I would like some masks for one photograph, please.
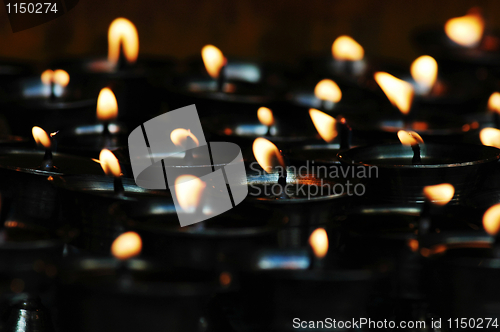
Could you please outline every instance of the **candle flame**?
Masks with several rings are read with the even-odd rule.
[[[258,163],[267,173],[271,173],[273,168],[280,166],[285,169],[285,164],[283,158],[278,149],[273,143],[266,139],[262,138],[257,138],[254,142],[252,147],[254,155]]]
[[[500,130],[495,128],[485,128],[481,130],[480,135],[480,139],[483,145],[497,147],[495,148],[500,148]]]
[[[316,97],[322,100],[330,101],[335,103],[340,101],[342,97],[342,93],[340,89],[336,83],[332,80],[328,79],[324,79],[317,83],[314,92]]]
[[[393,105],[397,107],[404,115],[409,113],[414,93],[413,87],[408,83],[393,76],[387,73],[383,72],[376,72],[374,75],[375,79],[379,85]]]
[[[44,148],[49,149],[51,146],[51,141],[49,135],[41,128],[35,125],[32,129],[32,134],[34,138],[36,143],[39,145],[41,144]]]
[[[69,74],[65,71],[61,69],[58,69],[54,71],[50,69],[46,69],[41,75],[41,79],[42,83],[46,85],[51,85],[49,84],[54,83],[63,87],[65,87],[69,84],[70,78]]]
[[[480,14],[476,12],[460,17],[456,17],[448,20],[445,25],[445,31],[447,35],[451,40],[460,45],[468,47],[473,47],[478,45],[483,35],[484,29],[484,21]]]
[[[268,126],[272,126],[274,123],[274,117],[272,112],[269,108],[265,107],[260,107],[257,112],[257,115],[260,122],[264,125]]]
[[[106,175],[110,176],[119,177],[121,176],[121,168],[118,160],[115,156],[110,150],[106,149],[102,149],[100,153],[99,158],[100,164],[102,168]]]
[[[108,61],[115,65],[118,63],[120,55],[120,46],[121,44],[126,59],[129,64],[133,64],[137,61],[139,48],[139,41],[137,29],[133,23],[127,19],[123,18],[116,18],[110,25],[108,31]]]
[[[111,248],[111,252],[113,256],[120,260],[126,260],[139,255],[142,249],[142,241],[140,237],[137,233],[131,231],[122,234],[117,237],[113,242]]]
[[[436,60],[430,56],[425,55],[419,57],[412,63],[411,68],[411,74],[414,80],[421,86],[428,89],[432,88],[436,80],[438,71],[438,66]]]
[[[183,147],[185,150],[193,148],[195,147],[189,146],[188,145],[188,137],[190,137],[193,141],[195,145],[195,146],[199,146],[199,141],[195,135],[188,129],[187,130],[183,128],[178,128],[174,130],[173,130],[170,135],[171,141],[177,146]]]
[[[349,36],[345,35],[338,37],[334,42],[332,46],[332,51],[333,57],[337,60],[358,61],[363,59],[364,55],[364,50],[362,46]]]
[[[46,69],[41,75],[41,79],[42,83],[46,85],[50,85],[52,83],[54,74],[54,71],[50,69]]]
[[[203,47],[201,52],[203,61],[206,69],[209,75],[213,78],[218,78],[221,68],[225,65],[227,61],[222,52],[216,47],[212,45],[207,45]]]
[[[430,186],[426,186],[423,191],[426,198],[430,200],[433,203],[437,205],[445,205],[453,198],[455,190],[451,184],[446,183]]]
[[[498,92],[493,92],[489,98],[488,103],[488,109],[495,112],[500,113],[500,93]]]
[[[315,127],[322,139],[329,143],[333,141],[338,134],[336,127],[336,119],[329,115],[316,109],[309,109],[309,113]]]
[[[500,204],[497,204],[492,206],[487,210],[483,216],[483,226],[486,232],[491,235],[497,235],[500,229]]]
[[[102,121],[111,121],[116,119],[118,115],[118,107],[116,98],[114,94],[111,89],[107,88],[103,88],[100,92],[98,97],[97,104],[97,118]]]
[[[419,247],[419,241],[415,239],[409,239],[407,244],[411,251],[416,252],[418,251]]]
[[[178,203],[183,210],[188,213],[194,213],[200,203],[203,192],[207,184],[199,178],[193,175],[181,175],[175,179],[175,191]]]
[[[403,145],[408,146],[412,146],[414,145],[423,143],[423,140],[419,134],[413,131],[411,131],[399,130],[397,134],[400,141]]]
[[[327,254],[329,247],[328,237],[326,231],[322,228],[318,228],[312,232],[309,238],[309,243],[313,250],[314,254],[317,258],[323,258]]]

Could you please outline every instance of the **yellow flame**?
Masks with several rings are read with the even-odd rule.
[[[257,112],[257,115],[260,122],[264,125],[268,126],[272,126],[274,123],[274,117],[272,112],[269,108],[265,107],[260,107]]]
[[[314,254],[317,258],[323,258],[327,253],[329,248],[329,244],[328,237],[326,231],[322,228],[318,228],[312,232],[309,238],[309,243],[313,250]]]
[[[485,128],[481,130],[480,135],[480,139],[483,145],[497,147],[495,148],[500,148],[500,130],[495,128]]]
[[[413,131],[409,131],[399,130],[397,134],[400,141],[403,145],[410,146],[423,143],[423,140],[419,134]]]
[[[403,114],[408,114],[410,110],[413,98],[414,92],[413,88],[410,84],[391,75],[387,73],[383,72],[376,72],[374,75],[375,79],[379,85],[393,105],[397,107]]]
[[[183,147],[185,149],[195,148],[187,145],[187,138],[190,137],[194,142],[196,146],[199,146],[199,141],[196,136],[192,133],[191,133],[190,129],[178,128],[174,130],[173,130],[170,135],[171,141],[177,146]]]
[[[436,80],[438,71],[438,66],[436,60],[430,56],[425,55],[419,57],[412,63],[411,68],[411,74],[414,80],[420,85],[426,88],[431,88],[434,84]]]
[[[52,82],[54,74],[54,71],[50,69],[46,69],[41,75],[41,79],[42,83],[46,85],[50,85]]]
[[[344,35],[338,37],[334,42],[332,46],[332,52],[333,56],[336,60],[340,60],[357,61],[362,60],[364,56],[364,50],[362,46],[349,36]]]
[[[495,112],[500,113],[500,93],[498,92],[493,92],[489,98],[488,103],[488,109]]]
[[[257,138],[254,142],[252,147],[254,155],[256,159],[259,164],[267,173],[271,173],[273,169],[278,166],[285,167],[285,164],[283,158],[278,149],[273,143],[266,139],[262,138]]]
[[[338,134],[336,127],[336,119],[329,115],[316,109],[309,109],[309,113],[315,127],[322,139],[328,142],[332,142]]]
[[[124,18],[116,18],[110,25],[108,31],[108,60],[113,64],[117,64],[120,56],[120,45],[122,45],[125,58],[130,65],[137,61],[139,49],[139,41],[137,29],[132,22]]]
[[[35,125],[32,129],[32,134],[37,144],[41,144],[43,147],[47,149],[51,147],[51,141],[49,135],[41,128]]]
[[[69,74],[65,71],[61,69],[58,69],[54,71],[54,75],[53,77],[54,83],[59,85],[63,87],[65,87],[69,84],[70,78]]]
[[[204,64],[207,71],[209,75],[213,78],[218,78],[221,68],[225,65],[227,61],[222,52],[216,47],[212,45],[207,45],[202,48],[201,54]]]
[[[113,256],[120,260],[126,260],[139,255],[142,249],[142,242],[141,237],[136,233],[131,231],[122,234],[117,237],[113,242],[111,248],[111,252]]]
[[[425,196],[433,203],[437,205],[445,205],[453,198],[455,190],[451,184],[446,183],[430,186],[426,186],[423,191]]]
[[[102,121],[110,121],[115,120],[118,115],[118,107],[116,98],[114,94],[111,89],[107,88],[103,88],[100,92],[98,97],[97,104],[97,118]]]
[[[117,177],[121,176],[121,168],[118,160],[115,156],[110,150],[106,149],[102,149],[99,156],[99,160],[102,168],[106,175],[111,176]]]
[[[476,13],[470,14],[460,17],[453,18],[448,20],[445,25],[445,31],[448,37],[456,43],[463,46],[470,47],[476,46],[480,41],[483,35],[484,29],[484,21],[482,17]]]
[[[333,81],[329,79],[324,79],[317,83],[314,92],[316,97],[322,100],[325,100],[333,102],[339,102],[342,97],[342,93],[340,89],[337,84]]]
[[[199,178],[193,175],[181,175],[175,179],[175,191],[178,203],[183,210],[188,213],[192,213],[196,211],[196,209],[200,203],[201,198],[204,190],[207,184]]]
[[[483,216],[483,226],[486,232],[491,235],[495,235],[499,232],[500,228],[500,204],[495,204],[497,205],[492,206],[487,210]]]

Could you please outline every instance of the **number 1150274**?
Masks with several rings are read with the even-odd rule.
[[[33,14],[46,14],[52,12],[56,14],[58,10],[55,2],[53,3],[14,3],[12,4],[7,2],[6,6],[8,14],[22,14],[26,13]]]

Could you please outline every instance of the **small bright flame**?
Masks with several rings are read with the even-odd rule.
[[[129,64],[133,64],[137,61],[139,48],[139,41],[137,29],[132,22],[124,18],[117,18],[110,24],[108,32],[108,61],[115,65],[118,63],[120,55],[120,46],[121,44],[126,59]]]
[[[118,160],[115,156],[111,151],[107,149],[103,149],[100,153],[99,158],[100,163],[102,168],[106,175],[110,176],[119,177],[121,176],[121,168]]]
[[[489,98],[488,103],[488,109],[495,112],[500,113],[500,93],[498,92],[493,92]]]
[[[448,37],[456,43],[463,46],[470,47],[476,46],[480,41],[483,35],[484,29],[484,21],[482,17],[477,13],[473,13],[460,17],[453,18],[448,20],[445,25],[445,31]]]
[[[419,248],[419,241],[415,239],[409,239],[408,242],[408,246],[412,252],[417,252]]]
[[[344,35],[338,37],[334,42],[332,46],[332,51],[333,57],[337,60],[358,61],[363,59],[364,55],[364,50],[362,46],[349,36]]]
[[[316,97],[322,100],[330,101],[335,103],[340,101],[342,97],[342,93],[338,85],[333,81],[329,79],[324,79],[317,83],[314,92]]]
[[[65,87],[69,84],[70,78],[69,74],[65,71],[60,69],[58,69],[54,71],[54,75],[53,77],[54,83],[59,85],[63,87]]]
[[[411,68],[411,74],[414,80],[421,86],[427,89],[432,88],[436,80],[438,71],[438,66],[436,60],[430,56],[425,55],[419,57],[412,63]]]
[[[137,233],[130,231],[132,232],[127,232],[122,234],[115,239],[112,244],[111,248],[111,252],[113,256],[120,260],[126,260],[139,255],[142,249],[142,241],[140,237]]]
[[[453,198],[455,190],[451,184],[446,183],[437,185],[430,186],[426,186],[423,191],[425,196],[433,203],[437,205],[445,205]]]
[[[216,47],[212,45],[207,45],[202,48],[201,54],[204,64],[207,71],[209,75],[213,78],[218,78],[221,68],[225,65],[227,61],[222,52]]]
[[[44,148],[49,149],[51,146],[51,141],[49,135],[41,128],[35,125],[32,129],[32,134],[37,144],[41,144]]]
[[[329,115],[316,109],[309,109],[309,113],[315,127],[322,139],[329,143],[333,141],[338,134],[336,127],[336,119]]]
[[[182,175],[177,177],[175,181],[175,191],[178,203],[183,210],[188,213],[192,213],[195,212],[199,204],[204,190],[207,184],[199,178],[195,176],[191,175]]]
[[[326,232],[324,228],[319,228],[315,230],[314,230],[310,236],[309,239],[309,243],[313,250],[314,254],[317,258],[323,258],[327,254],[329,247],[328,237]]]
[[[195,145],[195,146],[199,146],[199,141],[195,135],[188,129],[180,128],[176,128],[178,129],[173,130],[170,135],[171,141],[177,146],[183,147],[185,149],[190,149],[195,147],[189,146],[188,145],[188,137],[190,137],[193,141]]]
[[[486,232],[491,235],[495,235],[499,232],[500,228],[500,204],[496,204],[488,209],[483,216],[483,226]]]
[[[257,138],[254,142],[252,147],[254,155],[256,159],[259,164],[267,173],[271,173],[273,168],[280,166],[284,168],[285,164],[283,158],[278,149],[273,143],[266,139],[262,138]]]
[[[423,143],[423,140],[419,134],[413,131],[409,131],[399,130],[397,134],[399,139],[403,145],[410,146]]]
[[[111,89],[107,88],[103,88],[100,92],[98,97],[97,104],[97,118],[102,121],[110,121],[115,120],[118,115],[118,107],[116,98],[114,94]]]
[[[495,147],[500,148],[500,130],[495,128],[485,128],[481,130],[480,135],[480,139],[483,145]]]
[[[257,112],[257,115],[260,122],[264,125],[268,126],[272,126],[274,123],[274,117],[272,112],[269,108],[265,107],[260,107]]]
[[[413,87],[408,83],[393,76],[387,73],[383,72],[376,72],[374,75],[375,79],[379,85],[393,105],[397,107],[404,115],[409,113],[414,93]]]
[[[42,83],[46,85],[50,85],[52,82],[54,74],[54,71],[50,69],[46,69],[41,75],[41,79]]]

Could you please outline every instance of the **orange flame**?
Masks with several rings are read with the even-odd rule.
[[[342,93],[340,89],[337,84],[333,81],[329,79],[324,79],[317,83],[314,92],[316,97],[322,100],[330,101],[335,103],[340,101],[342,97]]]
[[[418,251],[419,247],[419,241],[415,239],[409,239],[407,244],[411,251],[416,252]]]
[[[125,58],[130,65],[137,61],[139,49],[139,41],[137,29],[132,22],[124,18],[116,18],[110,25],[108,31],[108,61],[115,65],[118,63],[120,55],[120,45],[122,45]]]
[[[99,161],[103,170],[107,176],[121,177],[121,168],[118,160],[115,156],[110,150],[106,149],[102,149],[99,156]]]
[[[41,79],[42,83],[46,85],[50,85],[52,83],[54,74],[54,71],[50,69],[46,69],[41,75]]]
[[[216,47],[212,45],[207,45],[202,48],[201,54],[204,64],[207,71],[209,75],[213,78],[218,78],[221,68],[225,65],[227,61],[222,52]]]
[[[483,216],[483,226],[486,232],[491,235],[495,235],[499,232],[500,228],[500,204],[496,204],[488,209]]]
[[[204,190],[207,184],[199,178],[195,176],[191,175],[181,175],[175,179],[175,191],[178,203],[185,212],[190,213],[195,212],[199,204]]]
[[[414,145],[423,143],[423,140],[419,134],[413,131],[409,131],[399,130],[397,134],[399,139],[403,145],[408,146],[412,146]]]
[[[447,35],[451,40],[460,45],[468,47],[472,47],[478,45],[483,35],[484,29],[484,21],[482,17],[477,13],[471,13],[464,16],[460,17],[453,18],[448,20],[445,25],[445,31]]]
[[[488,109],[495,112],[500,113],[500,93],[498,92],[493,92],[489,98],[488,103]]]
[[[174,130],[171,133],[170,137],[172,142],[177,146],[183,147],[185,149],[189,149],[194,147],[187,146],[187,138],[190,137],[194,142],[196,146],[199,146],[199,141],[195,135],[188,129],[187,130],[183,128],[178,128]]]
[[[70,78],[69,74],[65,71],[61,69],[58,69],[54,71],[47,69],[41,75],[41,80],[43,84],[48,85],[52,83],[52,82],[63,87],[65,87],[69,84]]]
[[[113,256],[120,260],[126,260],[139,255],[142,249],[142,241],[140,237],[137,233],[131,231],[122,234],[117,237],[113,242],[111,248],[111,252]]]
[[[436,205],[445,205],[453,198],[455,190],[451,184],[446,183],[430,186],[426,186],[423,191],[426,198]]]
[[[107,88],[103,88],[100,92],[98,97],[97,104],[97,118],[102,121],[111,121],[116,119],[118,115],[118,107],[116,98],[114,94],[111,89]]]
[[[327,253],[329,248],[329,244],[328,237],[326,231],[322,228],[318,228],[312,232],[309,238],[309,243],[313,250],[314,254],[317,258],[323,258]]]
[[[404,114],[409,114],[411,105],[413,98],[414,92],[413,88],[410,84],[391,75],[387,73],[383,72],[377,72],[373,75],[375,79],[390,101],[395,106]]]
[[[363,59],[364,55],[364,50],[362,46],[349,36],[345,35],[338,37],[334,42],[332,46],[332,51],[333,57],[337,60],[358,61]]]
[[[425,55],[419,57],[412,63],[411,68],[411,74],[414,80],[420,85],[425,88],[430,89],[434,84],[436,80],[438,71],[438,66],[436,60],[430,56]]]
[[[256,159],[259,164],[267,173],[271,173],[273,168],[280,166],[285,169],[285,164],[283,158],[278,149],[273,143],[266,139],[262,138],[257,138],[254,142],[252,147],[254,155]]]
[[[329,143],[333,141],[338,134],[336,127],[336,119],[329,115],[316,109],[309,109],[309,113],[315,127],[322,139]]]
[[[500,148],[500,130],[495,128],[485,128],[481,130],[480,135],[480,139],[483,145],[495,147]]]
[[[44,148],[49,149],[51,146],[51,141],[48,134],[41,128],[35,125],[32,129],[32,134],[34,138],[36,143],[39,145],[41,144]]]
[[[272,126],[274,123],[274,117],[272,112],[269,108],[265,107],[260,107],[257,112],[257,115],[260,122],[264,125],[268,126]]]

